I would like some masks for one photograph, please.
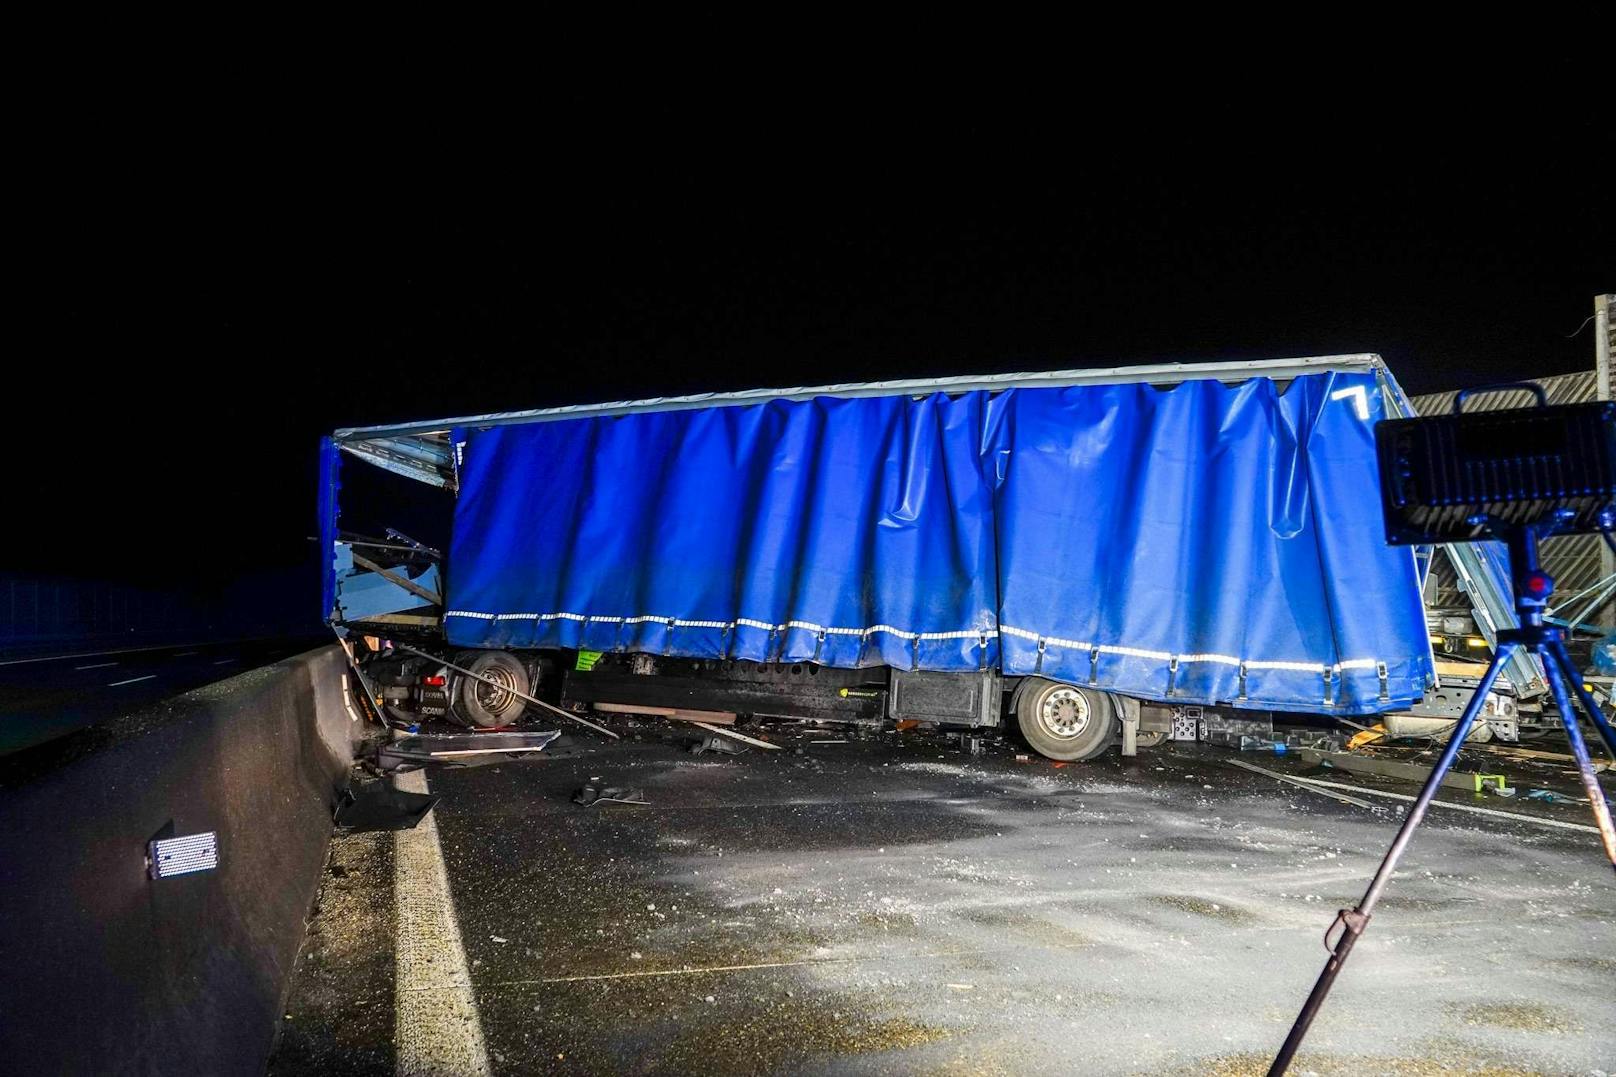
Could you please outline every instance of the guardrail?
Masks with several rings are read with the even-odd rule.
[[[0,829],[0,871],[5,897],[0,943],[9,971],[1,1003],[0,1056],[7,1071],[37,1073],[172,1072],[262,1074],[328,848],[333,806],[347,780],[353,724],[341,695],[344,661],[333,645],[188,693],[108,730],[105,744],[86,755],[7,786],[0,796],[7,825]],[[210,832],[217,834],[217,868],[153,880],[145,859],[150,840]]]

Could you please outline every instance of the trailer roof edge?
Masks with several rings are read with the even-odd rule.
[[[1229,380],[1262,377],[1282,379],[1331,371],[1362,372],[1385,368],[1380,356],[1372,352],[1340,355],[1217,363],[1176,363],[1051,371],[894,380],[773,389],[760,389],[555,407],[335,430],[334,440],[346,441],[425,434],[460,427],[483,427],[588,417],[754,404],[777,400],[807,400],[819,397],[847,398],[1002,389],[1014,387],[1058,388],[1082,385],[1139,383],[1168,384],[1211,378]]]

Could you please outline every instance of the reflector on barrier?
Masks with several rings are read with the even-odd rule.
[[[215,869],[219,864],[216,832],[204,832],[180,837],[153,840],[149,844],[148,856],[150,878],[156,879]]]

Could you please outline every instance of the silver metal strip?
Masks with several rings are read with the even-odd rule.
[[[333,436],[339,443],[449,431],[456,427],[484,427],[552,421],[591,416],[608,416],[755,404],[776,400],[804,401],[820,397],[851,398],[993,390],[1143,383],[1170,385],[1192,380],[1245,380],[1258,377],[1278,380],[1331,371],[1361,373],[1384,368],[1380,357],[1372,352],[1343,355],[1214,363],[1175,363],[1102,368],[897,380],[703,394],[515,411],[371,427],[338,429]]]

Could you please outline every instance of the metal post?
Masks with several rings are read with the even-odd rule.
[[[1616,302],[1616,295],[1596,295],[1594,302],[1595,365],[1597,398],[1601,401],[1609,401],[1611,397],[1611,336],[1610,307]],[[1600,542],[1600,578],[1609,578],[1616,570],[1616,554],[1607,543]],[[1616,602],[1605,606],[1598,616],[1598,623],[1605,628],[1616,627]]]
[[[1611,337],[1610,308],[1616,301],[1616,296],[1608,295],[1595,296],[1594,305],[1595,346],[1597,390],[1598,400],[1605,401],[1611,400]]]

